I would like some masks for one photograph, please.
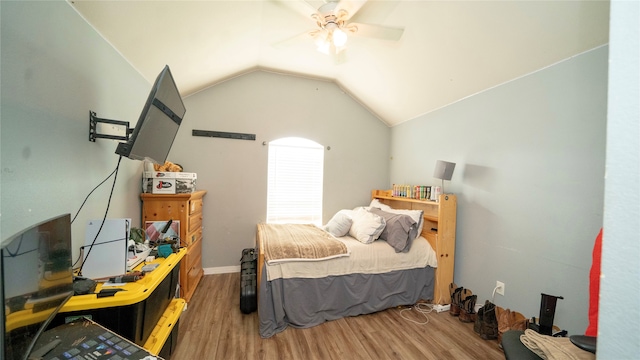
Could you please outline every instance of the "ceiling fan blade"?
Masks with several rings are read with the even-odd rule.
[[[337,13],[341,10],[346,11],[347,15],[343,20],[347,20],[354,16],[367,1],[368,0],[341,0],[336,7],[335,11]]]
[[[389,15],[393,13],[396,9],[400,1],[384,0],[386,1],[369,1],[367,5],[363,7],[353,16],[350,19],[351,22],[360,22],[370,24],[378,24],[383,23],[388,19]]]
[[[383,40],[394,41],[398,41],[402,36],[405,28],[383,26],[381,25],[375,25],[359,23],[349,23],[348,26],[350,28],[354,26],[357,27],[357,31],[353,32],[349,32],[350,35],[361,37],[366,37],[379,39]]]
[[[317,11],[320,7],[326,3],[325,1],[319,0],[304,0],[303,2],[307,3],[307,4],[315,10]]]
[[[299,14],[307,19],[311,20],[313,15],[318,13],[317,8],[309,2],[305,1],[296,1],[276,0],[275,3],[282,7],[286,8],[295,12]],[[322,3],[322,1],[319,2]]]

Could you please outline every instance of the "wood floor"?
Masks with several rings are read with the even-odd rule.
[[[376,359],[505,359],[495,340],[483,341],[473,330],[473,324],[459,322],[458,317],[452,317],[446,312],[428,314],[429,324],[419,325],[403,319],[400,314],[401,309],[391,309],[373,314],[335,320],[307,329],[290,328],[268,339],[259,337],[257,313],[245,315],[239,309],[239,273],[204,276],[188,306],[187,310],[180,318],[178,343],[171,360],[217,359]],[[425,318],[414,310],[402,312],[408,317],[423,322]]]

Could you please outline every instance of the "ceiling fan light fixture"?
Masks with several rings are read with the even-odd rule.
[[[314,35],[314,39],[317,46],[319,46],[324,43],[327,42],[328,35],[328,31],[324,30],[323,30],[316,32]]]
[[[329,42],[324,42],[317,45],[317,51],[318,51],[324,54],[328,55],[330,51],[331,43]]]
[[[339,28],[336,28],[333,32],[332,36],[333,42],[333,44],[337,47],[341,47],[345,45],[347,41],[348,38],[346,33]]]
[[[329,53],[329,51],[331,43],[331,33],[325,29],[324,29],[320,31],[315,35],[315,42],[317,50],[322,53],[327,54]]]
[[[367,37],[391,41],[399,41],[404,31],[403,28],[352,22],[352,16],[369,0],[324,0],[320,1],[302,0],[310,5],[317,3],[321,3],[320,7],[309,16],[316,23],[317,28],[307,33],[313,38],[317,51],[329,55],[336,55],[344,51],[350,35],[358,35],[358,37]]]

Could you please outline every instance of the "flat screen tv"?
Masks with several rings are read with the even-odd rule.
[[[7,239],[2,242],[0,261],[0,296],[2,302],[0,327],[3,335],[0,339],[0,359],[9,360],[19,360],[28,359],[38,338],[64,304],[73,294],[72,254],[71,249],[71,221],[68,213],[30,227]]]
[[[168,65],[167,65],[157,77],[148,97],[137,123],[127,142],[118,144],[116,154],[136,160],[149,160],[155,163],[164,164],[186,111],[185,107]]]

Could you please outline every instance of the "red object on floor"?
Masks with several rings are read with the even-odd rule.
[[[601,228],[599,233],[595,240],[592,256],[592,265],[590,270],[589,299],[589,312],[588,316],[589,320],[589,324],[585,332],[585,335],[590,336],[597,336],[598,322],[599,296],[600,279],[601,269],[602,238],[603,234],[603,229]]]

